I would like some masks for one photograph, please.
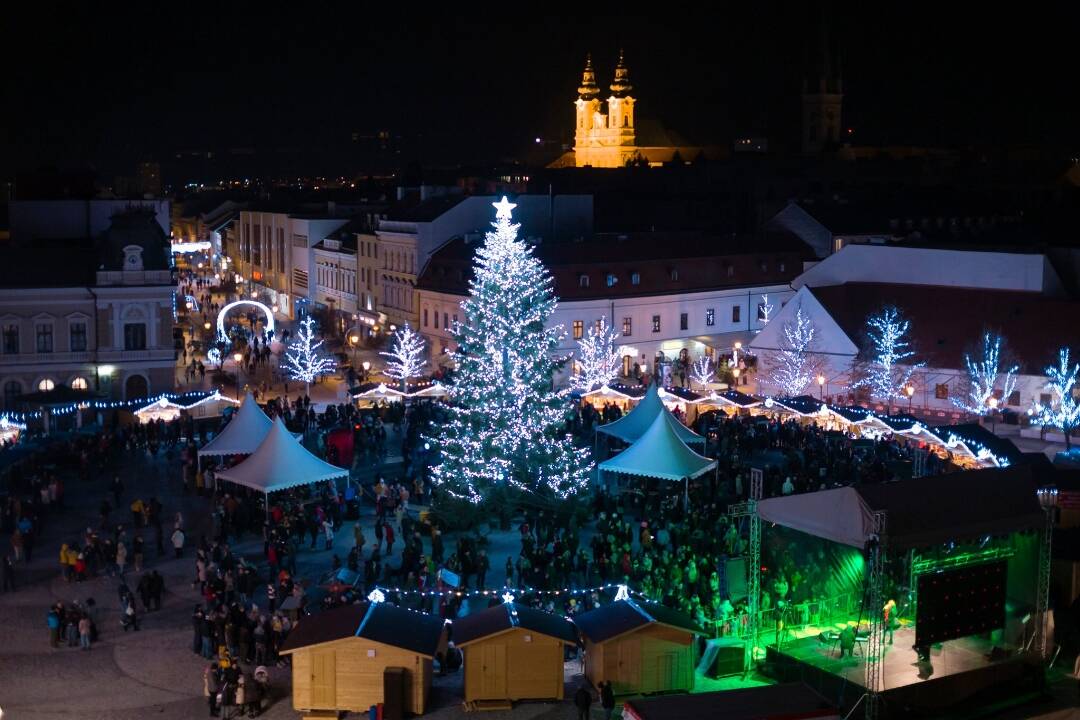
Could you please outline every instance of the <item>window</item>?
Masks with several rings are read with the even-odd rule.
[[[624,355],[622,359],[622,375],[625,377],[630,377],[632,370],[633,357],[630,355]]]
[[[759,268],[762,273],[768,272],[768,264],[766,260],[759,260]]]
[[[670,280],[673,281],[679,281],[679,274],[677,268],[672,268],[669,270]]]
[[[53,327],[51,323],[41,323],[36,326],[36,352],[41,353],[53,353]]]
[[[75,352],[84,352],[87,348],[87,325],[83,322],[74,322],[69,326],[70,338],[70,351]]]
[[[781,273],[785,272],[786,267],[786,263],[784,262],[780,262],[778,266],[778,269],[780,273]]]
[[[278,271],[283,273],[286,267],[285,256],[285,244],[284,229],[280,227],[277,232],[278,258]]]
[[[623,336],[631,336],[632,332],[632,317],[624,317],[622,324],[622,332]]]
[[[613,273],[607,273],[605,280],[607,287],[613,287],[617,282],[617,276]]]
[[[688,330],[688,313],[680,313],[680,330]]]
[[[949,399],[949,391],[947,383],[935,384],[935,399]]]
[[[733,278],[735,274],[735,267],[730,263],[726,265],[726,274],[728,278]]]
[[[579,287],[584,288],[589,287],[589,276],[586,274],[579,274]]]
[[[453,324],[450,328],[456,327],[458,323],[458,316],[455,314],[452,315],[452,320]]]
[[[146,327],[145,323],[124,323],[124,349],[128,351],[146,350]]]
[[[631,275],[631,285],[640,285],[640,274],[637,272],[633,272]]]
[[[268,271],[272,271],[274,267],[274,242],[271,228],[267,228],[266,238],[267,244],[267,261],[266,268]]]
[[[9,380],[4,385],[3,391],[4,393],[4,406],[9,409],[13,408],[15,406],[17,397],[22,394],[22,387],[20,382],[15,380]]]
[[[4,354],[19,354],[19,325],[11,324],[3,327],[3,350]]]
[[[594,321],[594,332],[598,334],[601,330],[603,320],[602,319],[598,319]]]
[[[660,315],[652,315],[652,332],[656,333],[660,332],[661,326],[660,319]]]
[[[429,324],[428,310],[426,307],[423,311],[423,325],[428,328]]]
[[[443,325],[444,329],[449,329],[450,327],[448,321],[448,315],[445,311],[442,316],[443,318]]]
[[[715,326],[715,308],[706,308],[705,321],[706,326]]]
[[[37,386],[38,391],[45,392],[51,391],[55,389],[55,382],[49,378],[45,378],[40,380]]]
[[[261,229],[261,225],[255,225],[253,228],[254,232],[251,244],[253,257],[252,261],[254,265],[262,266],[262,252]]]
[[[741,305],[734,305],[732,308],[732,323],[739,323],[741,320]]]
[[[1020,398],[1020,391],[1015,390],[1008,396],[1007,404],[1011,406],[1020,406],[1021,403]]]
[[[76,390],[88,390],[88,383],[86,378],[79,376],[81,377],[76,377],[71,380],[70,387]]]
[[[245,223],[244,227],[244,231],[241,242],[243,259],[245,263],[251,263],[251,228],[249,223]]]
[[[572,333],[573,339],[578,340],[583,337],[583,321],[579,320],[574,320],[572,324]]]
[[[1051,394],[1045,393],[1040,393],[1040,398],[1039,403],[1044,406],[1051,406],[1052,398]]]

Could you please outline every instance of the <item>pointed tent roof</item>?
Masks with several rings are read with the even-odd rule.
[[[667,410],[660,398],[655,383],[649,388],[642,400],[626,415],[615,421],[602,426],[598,430],[628,443],[633,443],[645,433],[658,415],[664,416],[674,432],[684,443],[704,443],[704,438],[686,427]]]
[[[263,441],[249,457],[235,466],[217,473],[218,478],[268,493],[349,475],[349,470],[326,462],[312,454],[287,430],[281,418],[277,418]]]
[[[698,454],[689,448],[679,437],[663,415],[657,415],[649,429],[628,448],[614,457],[600,464],[600,470],[671,480],[681,480],[685,478],[695,478],[716,467],[716,461]]]
[[[250,391],[245,396],[235,415],[220,433],[198,451],[198,456],[221,456],[253,453],[267,435],[273,423],[258,405]]]

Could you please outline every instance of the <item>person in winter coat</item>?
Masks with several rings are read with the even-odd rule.
[[[334,534],[334,524],[332,518],[328,517],[324,521],[323,525],[325,537],[325,550],[331,550],[333,546]]]
[[[209,713],[211,717],[219,717],[219,707],[217,702],[218,694],[220,691],[220,671],[217,663],[212,663],[210,666],[204,669],[204,695],[208,701]]]
[[[590,708],[592,701],[592,695],[583,683],[575,693],[574,700],[574,704],[578,711],[578,720],[589,720],[590,716]]]

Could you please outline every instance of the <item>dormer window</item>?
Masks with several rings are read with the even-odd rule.
[[[670,268],[669,271],[670,281],[679,281],[679,274],[677,268]]]
[[[631,285],[640,285],[640,274],[637,272],[633,272],[631,275]]]
[[[589,288],[589,276],[586,274],[580,274],[578,279],[579,283],[579,287],[584,288]]]
[[[607,288],[613,287],[617,282],[617,276],[613,273],[607,273],[605,279]]]

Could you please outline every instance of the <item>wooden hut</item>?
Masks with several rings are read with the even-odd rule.
[[[515,603],[505,603],[454,621],[452,635],[455,645],[463,650],[464,662],[464,695],[466,703],[493,701],[507,702],[525,699],[564,699],[564,645],[576,645],[576,632],[572,624],[562,617]]]
[[[366,714],[370,707],[379,703],[400,704],[402,711],[421,714],[425,711],[427,698],[431,686],[433,658],[445,643],[444,621],[439,617],[382,603],[363,603],[345,606],[302,619],[289,634],[280,651],[284,655],[291,655],[293,678],[293,707],[308,717],[337,717],[340,710]],[[384,698],[384,676],[388,668],[404,668],[403,699]]]
[[[696,660],[695,636],[704,632],[688,615],[654,603],[623,600],[598,608],[575,617],[574,622],[585,640],[585,675],[596,687],[602,681],[611,681],[615,695],[640,694],[674,691],[689,691],[693,689]]]

